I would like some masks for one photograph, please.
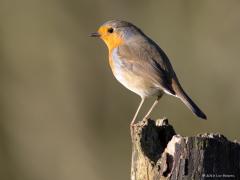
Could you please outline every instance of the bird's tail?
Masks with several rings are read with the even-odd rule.
[[[185,105],[197,116],[203,119],[207,119],[207,117],[200,109],[191,99],[185,92],[182,88],[178,82],[177,85],[178,83],[177,88],[175,85],[175,89],[174,87],[176,94],[176,96],[180,98]]]
[[[203,119],[207,119],[206,115],[201,111],[199,107],[195,104],[187,94],[183,91],[183,95],[182,95],[179,97],[188,108],[197,116]]]

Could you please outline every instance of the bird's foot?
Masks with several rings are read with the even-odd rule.
[[[164,118],[158,119],[155,121],[156,126],[159,126],[168,125],[168,118],[166,117],[162,117]]]

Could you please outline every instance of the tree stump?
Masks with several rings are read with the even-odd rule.
[[[217,134],[200,134],[194,137],[184,137],[176,134],[174,128],[168,124],[168,119],[154,121],[149,119],[150,120],[144,120],[138,123],[131,129],[132,143],[132,155],[131,176],[131,180],[187,180],[191,179],[195,180],[204,179],[240,179],[240,146],[239,142],[232,142],[227,140],[223,135]]]

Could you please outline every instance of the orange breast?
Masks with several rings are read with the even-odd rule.
[[[115,48],[121,45],[122,43],[123,45],[123,41],[118,35],[114,34],[114,35],[106,37],[105,40],[104,40],[108,47],[109,51],[111,51]]]
[[[108,48],[109,52],[109,62],[110,66],[114,72],[114,63],[112,57],[113,59],[112,53],[114,49],[124,43],[122,38],[121,37],[121,36],[118,32],[108,33],[108,28],[110,27],[105,26],[101,26],[98,31],[99,35],[100,34],[102,35],[100,36],[103,41],[104,41]]]
[[[109,63],[112,70],[114,73],[115,66],[114,68],[113,50],[122,44],[123,44],[123,43],[122,39],[116,37],[114,41],[114,39],[111,39],[106,42],[109,52]]]

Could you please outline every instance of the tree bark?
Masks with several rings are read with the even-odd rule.
[[[201,134],[194,137],[184,137],[176,134],[172,126],[168,124],[168,119],[154,121],[152,120],[144,120],[136,124],[131,128],[132,144],[132,157],[131,176],[131,180],[158,180],[167,179],[171,180],[206,179],[240,179],[240,146],[239,142],[232,142],[227,140],[223,135],[210,133],[211,134]]]

